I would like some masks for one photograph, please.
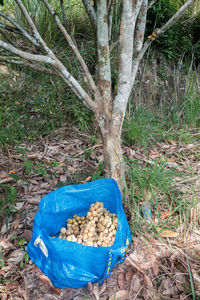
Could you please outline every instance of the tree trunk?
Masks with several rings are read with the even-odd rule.
[[[157,1],[155,0],[123,0],[122,4],[118,52],[117,56],[118,66],[118,79],[115,93],[112,92],[111,67],[116,64],[111,64],[111,52],[110,47],[111,41],[113,9],[114,5],[118,1],[108,0],[110,1],[101,0],[95,1],[94,7],[90,0],[82,0],[94,29],[97,54],[96,82],[94,79],[76,44],[65,28],[62,24],[57,13],[50,4],[48,0],[42,0],[68,43],[81,67],[85,86],[82,86],[80,82],[72,75],[54,53],[48,46],[41,36],[22,1],[20,0],[14,0],[21,10],[29,26],[31,34],[15,22],[13,18],[0,11],[0,16],[5,22],[0,24],[1,29],[10,31],[10,34],[20,33],[25,38],[36,48],[36,52],[31,47],[24,50],[26,47],[21,48],[14,43],[10,43],[10,37],[4,33],[4,37],[8,43],[0,39],[0,48],[4,49],[0,54],[0,59],[3,54],[3,60],[9,63],[25,65],[35,70],[60,76],[82,102],[93,111],[99,126],[102,136],[106,177],[110,177],[116,180],[123,195],[125,184],[125,168],[123,160],[121,145],[121,131],[128,101],[135,79],[139,63],[153,40],[163,33],[172,26],[189,7],[197,0],[188,0],[161,28],[157,28],[144,42],[146,19],[148,9]],[[9,54],[5,60],[4,51],[8,51]],[[14,58],[10,57],[10,53],[14,54]],[[63,1],[60,0],[62,10]],[[12,26],[6,25],[8,21]]]
[[[107,130],[100,128],[102,138],[104,155],[104,165],[105,175],[107,178],[111,178],[115,179],[118,184],[120,190],[123,196],[126,187],[125,176],[125,167],[122,153],[121,142],[121,132],[120,128],[116,129],[117,128],[111,125],[112,124],[108,124],[106,125],[110,127]]]

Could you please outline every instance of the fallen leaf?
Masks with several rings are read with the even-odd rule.
[[[83,181],[81,181],[81,183],[85,183],[90,181],[92,178],[90,175],[89,177],[88,177]]]
[[[12,265],[8,265],[10,266],[3,267],[0,271],[0,275],[4,276],[5,274],[5,278],[9,272],[10,272],[13,267]]]
[[[18,281],[13,281],[15,282],[8,282],[6,285],[6,289],[10,291],[13,290],[18,289],[19,284]]]
[[[62,290],[59,288],[57,288],[53,286],[50,287],[50,292],[53,294],[61,294]]]
[[[50,280],[46,275],[42,274],[38,274],[38,279],[44,283],[45,284],[49,286],[50,287],[52,287],[53,286]]]
[[[94,283],[93,286],[93,293],[96,299],[97,300],[101,299],[100,298],[99,295],[100,295],[99,290],[99,284],[98,283]]]
[[[5,178],[1,180],[0,179],[0,184],[1,184],[5,183],[10,182],[15,180],[9,176]]]
[[[39,197],[26,198],[26,201],[31,204],[36,205],[38,205],[40,203],[41,199],[41,197],[37,196]]]
[[[32,272],[37,273],[41,273],[41,271],[36,265],[32,270]]]
[[[175,162],[176,161],[175,158],[172,157],[172,158],[167,159],[167,162]]]
[[[128,258],[126,258],[128,262],[140,272],[143,273],[144,271],[141,265],[140,266],[136,264],[134,260],[133,253],[128,256],[126,257]]]
[[[5,270],[4,269],[0,269],[0,274],[2,277],[5,273]]]
[[[18,249],[14,251],[10,254],[8,261],[10,264],[11,262],[17,264],[24,258],[25,252],[20,249]]]
[[[175,286],[174,281],[170,278],[168,277],[163,279],[159,288],[162,290],[163,295],[170,297],[173,297],[174,295],[175,290]]]
[[[157,260],[154,260],[153,264],[152,262],[152,267],[154,276],[158,276],[159,270],[158,264]]]
[[[165,238],[170,237],[176,237],[180,235],[180,233],[179,232],[171,231],[173,230],[169,230],[165,229],[167,230],[162,230],[162,229],[158,227],[157,230],[160,231],[159,234],[160,236]]]
[[[9,74],[10,73],[7,66],[0,65],[0,73]]]
[[[67,178],[67,176],[65,175],[61,175],[60,178],[61,183],[62,182],[66,182]]]
[[[24,202],[17,202],[16,204],[15,202],[15,207],[18,211],[21,210],[24,204]]]
[[[177,181],[182,181],[183,179],[183,177],[177,176],[175,177],[174,178],[175,183]]]
[[[22,235],[25,239],[28,243],[32,238],[32,231],[30,230],[24,230],[23,234]]]
[[[149,157],[152,159],[158,158],[162,156],[162,154],[157,151],[153,151],[151,152]]]
[[[130,160],[134,158],[135,153],[136,153],[134,149],[128,148],[126,150],[126,154],[128,158],[129,160],[130,158]]]
[[[132,290],[135,294],[136,293],[140,290],[141,286],[140,284],[140,280],[137,274],[135,274],[132,279],[133,285],[132,286]]]
[[[39,183],[37,180],[33,179],[29,179],[29,183],[31,183],[35,185],[38,185]]]
[[[187,149],[191,149],[195,147],[195,145],[193,144],[187,144],[186,147]]]
[[[144,276],[144,287],[143,292],[142,294],[145,300],[153,299],[154,290],[152,281],[151,280],[149,276],[145,275]]]
[[[0,174],[0,179],[3,179],[8,177],[9,175],[7,172],[3,171],[1,171]]]
[[[161,146],[162,148],[162,149],[166,150],[172,147],[168,144],[165,144]]]
[[[121,290],[111,296],[109,299],[110,300],[128,300],[129,298],[129,291],[127,290]]]
[[[160,217],[161,220],[163,220],[167,218],[170,214],[170,211],[167,211],[163,213]]]
[[[59,162],[58,168],[59,167],[65,166],[65,163],[66,162],[63,161]]]
[[[31,160],[32,159],[36,159],[37,158],[38,160],[39,156],[38,158],[38,153],[29,153],[27,156],[27,158]]]
[[[185,290],[185,286],[187,286],[187,279],[185,275],[185,274],[178,272],[176,272],[175,275],[176,286],[179,291],[180,292],[184,292]],[[193,274],[193,280],[194,278],[194,272]]]
[[[73,173],[77,172],[76,171],[75,168],[74,168],[70,165],[66,167],[68,168],[67,169]]]
[[[5,250],[11,249],[15,247],[14,246],[12,243],[8,242],[6,238],[1,240],[0,241],[0,246]]]
[[[90,292],[92,293],[93,291],[93,284],[90,282],[88,282],[87,286]]]
[[[134,273],[134,272],[131,268],[126,274],[126,278],[127,284],[130,282],[133,277]]]
[[[174,167],[174,168],[178,167],[178,164],[175,162],[168,162],[168,166],[170,167]]]
[[[121,290],[125,290],[125,275],[122,271],[120,274],[119,272],[118,279],[118,284]]]
[[[168,140],[169,144],[174,145],[176,145],[176,142],[172,141],[173,140]]]
[[[103,285],[101,285],[99,293],[100,295],[104,293],[107,288],[107,286],[105,282],[104,281]]]

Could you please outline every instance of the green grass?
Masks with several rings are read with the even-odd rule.
[[[160,141],[167,139],[173,139],[185,143],[193,143],[198,137],[196,134],[192,135],[192,130],[197,131],[200,127],[200,83],[198,70],[196,68],[192,60],[188,65],[184,64],[184,71],[181,71],[177,65],[173,71],[173,67],[163,58],[163,63],[156,65],[156,69],[153,62],[154,54],[151,59],[146,56],[141,65],[143,72],[143,76],[140,80],[136,80],[134,90],[129,102],[123,126],[123,141],[126,146],[139,145],[146,148],[155,144]],[[184,63],[180,61],[180,65]]]
[[[50,46],[56,48],[59,46],[62,47],[63,43],[66,44],[64,38],[46,7],[40,0],[28,1],[22,0],[22,2],[25,6],[37,29],[49,47]],[[88,32],[88,20],[87,16],[84,11],[84,7],[82,1],[74,0],[69,1],[65,1],[64,4],[66,13],[67,21],[67,29],[71,32],[75,33],[81,31]],[[16,22],[23,26],[25,28],[29,30],[29,26],[24,16],[16,3],[12,0],[9,0],[4,3],[3,9],[7,14],[11,14],[15,18]],[[49,2],[55,11],[62,22],[62,13],[60,7],[60,1],[56,1],[50,0]]]
[[[0,197],[0,214],[1,218],[3,216],[7,218],[11,215],[17,211],[17,210],[14,205],[16,200],[18,196],[18,192],[16,188],[10,184],[8,183],[6,184],[0,184],[0,190],[1,188]]]
[[[150,112],[147,108],[139,108],[135,109],[130,104],[123,126],[123,140],[124,144],[128,146],[135,145],[145,146],[150,143],[154,143],[157,141],[162,140],[163,136],[164,126],[163,122],[159,116],[154,113]]]
[[[0,75],[1,83],[0,106],[0,146],[2,147],[8,144],[17,145],[25,139],[32,141],[36,139],[41,135],[48,135],[51,131],[61,127],[73,124],[79,126],[84,130],[89,130],[89,124],[92,123],[93,117],[90,111],[82,104],[80,102],[60,79],[55,77],[51,78],[47,75],[34,72],[30,70],[24,69],[14,71],[10,69],[10,75]]]
[[[129,167],[129,171],[127,175],[127,179],[129,191],[128,209],[131,215],[131,221],[130,221],[133,233],[145,235],[145,232],[157,235],[159,236],[159,231],[164,229],[176,229],[182,223],[186,225],[188,224],[190,208],[196,206],[195,201],[189,201],[186,194],[176,189],[173,185],[173,181],[176,176],[183,176],[183,174],[175,170],[167,168],[167,162],[158,158],[153,164],[143,163],[139,160],[127,161]],[[145,201],[149,201],[151,205],[152,217],[152,222],[148,223],[143,219],[142,212],[142,203]],[[160,220],[160,216],[167,211],[169,211],[169,216],[164,220]],[[157,219],[157,223],[154,221]]]

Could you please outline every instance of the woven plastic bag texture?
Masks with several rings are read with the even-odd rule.
[[[92,182],[76,185],[65,186],[54,191],[42,198],[39,206],[39,210],[35,216],[34,220],[32,240],[28,243],[28,253],[30,258],[51,280],[55,287],[64,288],[70,287],[77,288],[87,285],[88,282],[98,282],[101,284],[111,273],[114,266],[122,262],[125,258],[127,248],[131,240],[130,229],[123,209],[121,195],[116,182],[112,179],[101,179]],[[103,202],[106,209],[118,216],[118,222],[116,235],[114,243],[111,247],[94,247],[82,245],[78,243],[51,237],[58,236],[60,228],[66,226],[66,222],[68,218],[72,218],[74,214],[81,216],[85,216],[90,208],[90,205],[97,201]]]

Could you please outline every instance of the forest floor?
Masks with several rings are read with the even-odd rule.
[[[55,288],[47,276],[38,269],[29,258],[26,251],[26,246],[32,235],[33,218],[38,210],[38,205],[42,197],[59,187],[70,184],[87,182],[98,178],[102,175],[99,166],[103,159],[102,146],[99,140],[92,144],[91,139],[87,134],[82,133],[76,128],[64,128],[53,132],[49,137],[41,138],[31,144],[25,143],[13,149],[8,147],[6,151],[0,153],[0,183],[3,189],[1,200],[7,215],[1,213],[0,226],[0,279],[0,300],[6,300],[10,299],[17,300],[23,299],[38,300],[52,300],[56,299],[77,300],[89,299],[93,300],[158,299],[200,299],[200,232],[199,227],[200,205],[198,201],[200,194],[200,164],[199,155],[200,145],[198,141],[191,144],[185,144],[172,141],[165,141],[158,143],[147,151],[134,147],[124,147],[124,155],[131,161],[137,160],[139,164],[146,164],[153,167],[159,157],[166,158],[166,168],[173,168],[179,171],[183,176],[176,176],[173,181],[173,185],[180,191],[182,198],[186,197],[190,203],[195,202],[189,209],[183,220],[176,226],[170,228],[170,224],[174,224],[178,213],[172,200],[172,204],[176,218],[169,217],[170,209],[160,203],[157,208],[161,210],[158,217],[156,209],[152,209],[152,220],[157,233],[147,230],[148,226],[144,221],[142,227],[143,235],[133,230],[132,237],[132,242],[128,249],[125,261],[113,269],[110,277],[101,285],[89,283],[87,287],[76,289],[69,288],[63,289]],[[4,202],[6,197],[15,203],[12,209]],[[134,225],[134,220],[129,217],[131,229]]]

